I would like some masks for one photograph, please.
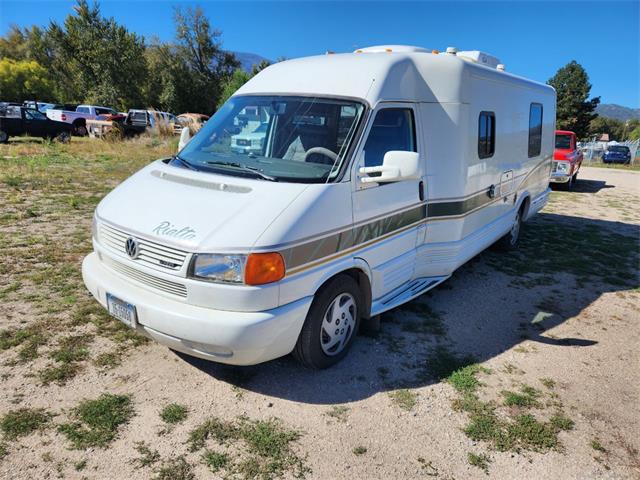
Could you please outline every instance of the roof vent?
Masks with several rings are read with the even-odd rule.
[[[496,68],[502,62],[498,58],[485,52],[474,50],[472,51],[462,51],[458,52],[458,56],[465,60],[470,61],[474,63],[480,64],[490,68]]]
[[[498,64],[496,68],[497,70],[501,71],[505,71],[505,65],[503,64]]]
[[[447,47],[446,52],[446,54],[452,55],[456,55],[457,53],[457,49],[454,47]]]

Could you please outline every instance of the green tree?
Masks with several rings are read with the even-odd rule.
[[[147,72],[144,54],[144,43],[142,38],[116,23],[113,18],[102,17],[97,1],[91,7],[86,0],[78,0],[73,13],[67,16],[62,26],[52,21],[48,29],[46,41],[41,47],[41,54],[49,53],[52,59],[52,74],[58,76],[62,81],[58,83],[58,93],[62,101],[82,101],[110,105],[122,109],[140,105],[142,98],[142,84]]]
[[[2,58],[0,61],[0,90],[2,100],[20,102],[30,99],[35,99],[39,101],[52,101],[54,96],[53,93],[53,86],[49,79],[49,72],[34,60],[15,60],[8,58]]]
[[[224,85],[229,81],[240,64],[233,54],[222,49],[221,32],[211,26],[209,21],[200,7],[175,10],[174,18],[176,29],[176,50],[177,62],[182,72],[182,80],[177,87],[179,91],[177,95],[181,98],[182,111],[187,111],[207,113],[212,111],[219,99]]]
[[[233,75],[224,85],[220,96],[218,100],[217,108],[219,108],[242,86],[253,76],[241,69],[237,69],[233,74]]]
[[[557,95],[557,105],[556,118],[557,128],[575,132],[578,138],[585,138],[589,131],[590,122],[598,116],[593,112],[600,102],[600,97],[589,98],[591,87],[587,73],[581,65],[573,60],[565,66],[559,69],[556,73],[547,83],[555,88]]]
[[[611,140],[621,141],[624,134],[625,124],[623,121],[606,117],[598,116],[590,122],[589,129],[589,135],[591,136],[595,135],[608,134]]]

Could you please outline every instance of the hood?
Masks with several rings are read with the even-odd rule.
[[[267,228],[308,186],[304,184],[271,182],[263,180],[192,171],[167,165],[162,161],[157,161],[142,169],[117,187],[100,202],[96,212],[99,219],[131,234],[194,252],[221,252],[248,251]]]

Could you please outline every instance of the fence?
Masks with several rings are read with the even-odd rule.
[[[631,153],[631,164],[634,165],[640,163],[640,153],[639,149],[640,145],[640,140],[634,140],[636,141],[614,142],[601,142],[595,141],[583,143],[581,147],[580,147],[584,155],[584,162],[588,164],[593,163],[602,163],[602,156],[609,146],[616,145],[624,145],[628,147]]]

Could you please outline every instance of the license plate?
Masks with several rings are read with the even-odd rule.
[[[108,293],[106,295],[107,301],[108,313],[132,328],[135,328],[137,318],[136,307]]]
[[[238,139],[237,141],[237,145],[242,146],[248,146],[250,144],[248,140]]]

